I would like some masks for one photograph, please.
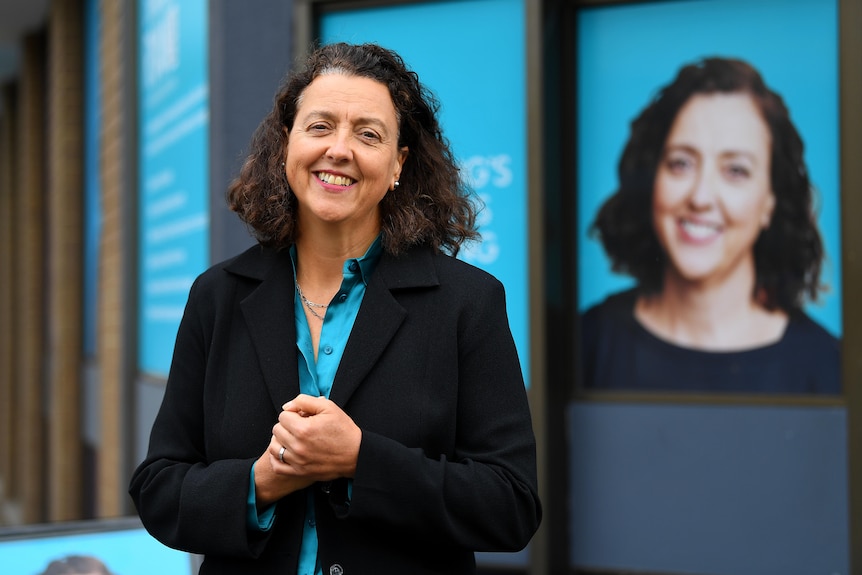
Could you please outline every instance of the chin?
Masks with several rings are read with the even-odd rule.
[[[675,265],[668,275],[671,279],[675,278],[683,283],[696,284],[708,282],[713,279],[719,277],[718,269],[714,266],[704,266],[702,261],[697,265]]]

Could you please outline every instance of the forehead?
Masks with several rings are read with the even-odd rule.
[[[717,146],[747,149],[756,149],[771,145],[771,132],[760,110],[752,97],[746,93],[734,93],[696,94],[689,99],[679,111],[673,123],[668,139],[669,144],[677,143],[677,140],[692,140],[705,143],[711,143]]]
[[[330,113],[335,112],[363,116],[370,116],[384,121],[389,120],[395,121],[397,114],[388,87],[382,83],[367,77],[345,74],[336,72],[317,76],[305,89],[298,100],[297,111],[297,118],[306,114],[326,111]]]

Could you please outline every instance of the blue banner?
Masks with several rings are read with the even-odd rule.
[[[346,41],[351,43],[374,42],[398,52],[420,79],[441,101],[441,122],[465,177],[485,205],[479,219],[482,242],[465,247],[458,256],[492,274],[505,284],[509,319],[526,378],[529,373],[529,321],[528,218],[526,154],[526,91],[524,3],[520,0],[473,0],[417,3],[397,6],[338,11],[324,14],[319,21],[322,42]]]
[[[0,563],[3,575],[38,575],[46,573],[58,573],[144,575],[159,573],[163,575],[191,575],[195,572],[195,557],[162,545],[145,530],[137,519],[112,520],[27,526],[25,532],[16,536],[6,536],[0,531]]]
[[[140,203],[139,238],[139,366],[142,371],[162,376],[168,372],[176,333],[191,283],[209,265],[209,201],[208,168],[209,106],[208,64],[208,3],[204,0],[145,0],[139,3],[139,47],[140,55],[139,90],[140,111],[139,182]]]

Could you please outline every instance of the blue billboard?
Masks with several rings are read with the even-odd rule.
[[[708,252],[722,234],[759,212],[739,213],[734,209],[754,196],[736,192],[766,192],[780,202],[803,174],[806,181],[803,218],[781,231],[816,228],[825,252],[820,278],[827,288],[818,302],[805,302],[806,324],[821,342],[842,337],[842,319],[838,0],[681,0],[582,7],[571,24],[575,32],[577,211],[577,299],[583,348],[579,363],[585,389],[600,393],[569,405],[566,415],[569,471],[569,551],[571,568],[613,572],[779,574],[850,573],[848,414],[837,393],[840,368],[837,343],[828,356],[803,345],[788,353],[783,345],[793,331],[747,339],[756,320],[722,346],[703,334],[717,333],[753,307],[748,274],[723,273],[748,265],[752,242],[776,223],[776,213],[748,228],[751,235],[723,252]],[[789,130],[769,132],[754,102],[757,76],[783,101],[769,112],[799,133],[796,139]],[[617,231],[636,229],[645,242],[652,241],[645,228],[660,238],[661,258],[640,257],[641,268],[618,255],[626,249],[642,257],[638,244]],[[686,314],[649,315],[662,294],[690,305]],[[698,320],[703,330],[696,335],[665,329],[666,321]],[[807,389],[784,387],[804,372],[797,368],[773,377],[781,368],[805,366]],[[809,402],[806,394],[774,401],[775,394],[832,393],[829,402]],[[654,280],[633,299],[631,291],[652,280],[642,269],[658,268],[659,288]],[[641,274],[636,281],[611,269],[619,261]],[[791,171],[779,162],[789,148],[800,152]],[[634,196],[647,199],[621,216],[616,208]],[[695,266],[718,261],[717,253],[739,256],[727,266]],[[759,186],[745,186],[749,174],[766,175]],[[747,138],[751,126],[759,126],[768,139]],[[808,194],[814,197],[814,225],[808,220]],[[750,402],[728,397],[727,393],[749,394]],[[592,223],[604,223],[598,236],[590,233]],[[780,258],[760,254],[757,261],[787,261]],[[730,276],[745,279],[735,286],[723,281]],[[831,389],[814,385],[822,380],[835,383]],[[741,292],[745,298],[711,297]],[[787,242],[778,255],[792,254]]]
[[[76,573],[138,575],[157,573],[164,575],[193,575],[197,557],[164,546],[149,535],[141,525],[138,518],[97,521],[88,521],[58,524],[30,525],[17,534],[10,529],[0,530],[0,563],[3,575],[35,575],[65,573]]]
[[[458,257],[495,275],[506,287],[508,315],[525,376],[529,374],[529,316],[528,228],[525,10],[523,0],[463,0],[416,3],[384,7],[325,12],[319,20],[320,40],[325,43],[340,41],[353,43],[374,42],[399,53],[422,81],[440,100],[442,126],[467,180],[484,205],[479,220],[482,241],[464,247]]]
[[[208,161],[209,112],[208,57],[208,3],[204,0],[145,0],[139,4],[139,213],[139,368],[144,372],[160,376],[167,374],[176,333],[191,283],[209,264],[209,207]]]
[[[669,84],[681,66],[705,57],[742,58],[760,72],[767,84],[780,94],[805,145],[805,159],[814,189],[817,223],[827,255],[820,276],[827,288],[817,303],[809,303],[804,310],[836,337],[842,336],[842,306],[839,156],[837,2],[814,0],[725,0],[709,2],[691,0],[676,2],[662,2],[580,9],[577,26],[578,140],[578,307],[581,311],[600,301],[609,293],[633,286],[632,278],[613,273],[599,242],[589,236],[589,228],[600,206],[617,189],[617,164],[627,139],[631,120],[654,98],[660,87]]]

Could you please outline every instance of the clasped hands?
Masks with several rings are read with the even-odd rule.
[[[350,478],[354,476],[362,434],[360,429],[342,409],[329,399],[301,394],[284,405],[277,422],[273,427],[273,433],[269,446],[255,464],[255,488],[259,506],[267,505],[294,491],[301,489],[318,481],[329,481],[342,477]]]

